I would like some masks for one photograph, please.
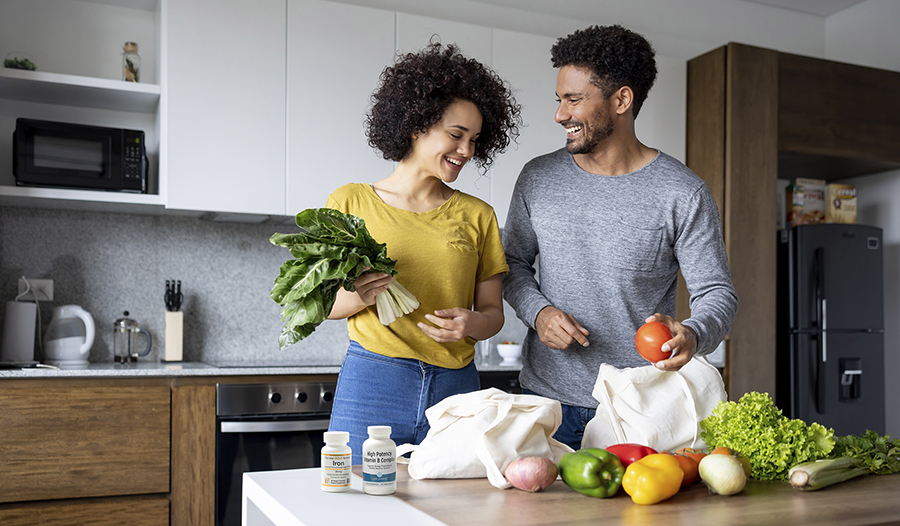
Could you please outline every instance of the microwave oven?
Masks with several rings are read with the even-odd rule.
[[[13,140],[13,172],[18,186],[42,186],[147,193],[147,174],[149,165],[146,154],[145,135],[143,131],[17,118]]]

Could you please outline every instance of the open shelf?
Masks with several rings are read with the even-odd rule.
[[[0,98],[4,98],[24,101],[147,113],[154,113],[158,106],[160,95],[160,85],[135,83],[116,80],[87,77],[73,75],[2,68],[0,72]]]

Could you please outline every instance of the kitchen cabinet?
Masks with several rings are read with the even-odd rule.
[[[180,0],[168,2],[163,15],[167,30],[163,86],[165,171],[167,175],[166,207],[174,209],[250,214],[285,214],[286,78],[285,67],[286,53],[285,0]]]
[[[0,525],[64,524],[211,526],[215,525],[216,384],[285,381],[336,381],[336,374],[270,376],[201,376],[138,378],[7,378],[0,382],[0,474]]]
[[[393,163],[384,159],[368,145],[364,124],[370,96],[378,84],[381,71],[394,61],[394,12],[319,0],[288,0],[287,83],[288,108],[287,181],[287,215],[294,215],[304,209],[324,206],[329,195],[342,184],[351,182],[374,183],[393,172]]]
[[[5,381],[0,387],[0,406],[4,415],[0,435],[3,452],[0,482],[0,521],[4,524],[34,524],[36,517],[40,523],[79,524],[87,517],[105,516],[108,524],[167,524],[169,513],[170,413],[170,387],[166,379],[147,380],[63,381]]]
[[[727,343],[725,375],[729,398],[736,399],[748,391],[775,392],[776,184],[777,178],[812,177],[829,180],[846,178],[900,167],[900,151],[896,147],[896,137],[900,136],[900,104],[894,96],[900,87],[900,74],[788,54],[762,48],[732,43],[688,61],[687,138],[687,165],[708,184],[719,206],[734,284],[741,303]],[[860,112],[857,105],[847,103],[848,97],[865,101],[866,107],[878,110]],[[686,316],[686,305],[680,302],[679,320]]]
[[[164,201],[158,189],[163,186],[158,173],[159,141],[159,103],[161,91],[158,81],[157,62],[160,27],[156,20],[160,5],[156,0],[135,3],[129,0],[112,0],[103,3],[39,0],[3,0],[0,4],[0,50],[16,50],[31,54],[37,67],[36,71],[0,68],[0,203],[6,205],[67,207],[119,211],[152,211],[162,209]],[[148,157],[150,163],[148,194],[16,186],[12,170],[12,135],[19,117],[144,130]],[[139,43],[142,60],[141,83],[122,81],[122,46],[126,40]],[[73,34],[90,35],[90,38],[72,38]]]

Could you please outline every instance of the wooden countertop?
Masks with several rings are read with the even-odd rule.
[[[813,492],[801,492],[790,487],[787,483],[750,481],[742,493],[730,497],[711,495],[701,482],[683,489],[671,499],[651,506],[635,505],[622,489],[613,499],[596,499],[578,494],[559,480],[542,492],[532,494],[513,489],[500,490],[491,486],[487,479],[445,480],[415,480],[410,478],[404,466],[399,466],[397,491],[390,497],[338,494],[324,494],[316,483],[300,484],[301,477],[287,472],[270,472],[279,476],[279,487],[289,480],[294,481],[293,492],[313,492],[310,498],[321,505],[324,497],[335,499],[345,498],[343,509],[349,513],[351,499],[397,499],[450,526],[517,526],[626,525],[631,526],[654,525],[717,526],[734,524],[749,525],[875,525],[900,523],[900,475],[865,476]],[[304,524],[317,524],[302,514],[305,506],[296,506],[296,518]],[[253,473],[256,483],[265,488],[265,473]],[[358,465],[353,470],[358,477],[362,475]],[[354,519],[372,519],[363,513]]]

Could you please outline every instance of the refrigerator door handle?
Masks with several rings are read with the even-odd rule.
[[[815,401],[816,411],[820,414],[825,414],[825,408],[827,347],[827,306],[825,280],[825,256],[823,247],[818,247],[815,252],[816,270],[816,280],[817,320],[820,332],[820,343],[821,351],[816,360],[815,375]]]

